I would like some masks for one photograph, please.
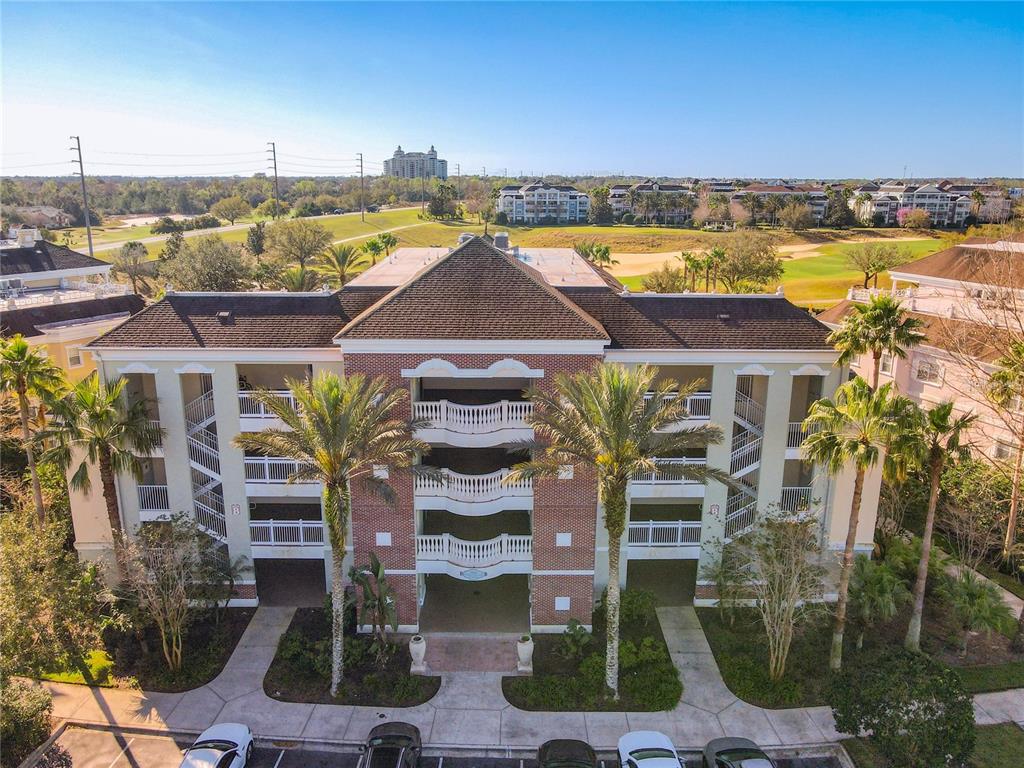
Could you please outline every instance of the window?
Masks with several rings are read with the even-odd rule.
[[[942,377],[942,367],[937,362],[928,360],[920,360],[917,366],[915,377],[919,382],[934,384],[940,384]]]
[[[894,360],[893,355],[887,353],[883,353],[880,360],[880,372],[886,374],[891,375],[893,372]]]
[[[996,442],[993,451],[993,458],[1000,460],[1008,460],[1013,457],[1016,451],[1016,447],[1008,442],[1000,440]]]
[[[68,364],[70,368],[80,367],[83,363],[80,346],[69,346],[67,349]]]

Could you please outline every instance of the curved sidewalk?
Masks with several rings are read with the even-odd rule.
[[[237,721],[247,723],[258,737],[328,744],[359,743],[373,726],[384,719],[401,719],[419,727],[426,745],[433,748],[470,749],[528,749],[550,738],[575,737],[586,739],[598,749],[613,749],[619,737],[629,730],[652,729],[664,731],[679,748],[701,748],[710,739],[724,735],[744,735],[766,746],[801,746],[836,741],[843,736],[836,732],[829,707],[766,710],[740,701],[725,687],[693,608],[661,608],[658,614],[669,649],[684,681],[684,697],[673,711],[645,713],[597,712],[527,712],[511,706],[501,693],[501,673],[453,673],[444,675],[440,692],[426,704],[411,708],[381,708],[341,705],[286,703],[269,698],[263,691],[263,678],[275,654],[277,643],[291,620],[294,608],[259,607],[221,674],[205,686],[182,693],[151,693],[43,682],[54,695],[54,718],[80,723],[197,732],[216,722]],[[1024,688],[995,693],[974,696],[977,723],[1015,722],[1024,728]]]

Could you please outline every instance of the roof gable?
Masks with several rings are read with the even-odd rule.
[[[86,269],[109,270],[110,264],[54,243],[38,240],[30,247],[6,247],[0,250],[0,273],[5,277],[16,277],[20,275]]]
[[[608,341],[608,336],[600,324],[547,283],[536,271],[478,237],[474,237],[447,255],[431,263],[403,285],[392,291],[341,330],[338,339],[447,339],[470,340],[565,340]]]

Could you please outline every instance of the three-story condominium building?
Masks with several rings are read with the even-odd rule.
[[[505,213],[510,223],[543,224],[586,222],[589,211],[589,196],[570,185],[553,185],[539,180],[529,184],[503,186],[499,191],[496,203],[496,213]]]
[[[846,536],[851,478],[820,473],[801,458],[802,420],[816,398],[831,393],[844,377],[826,337],[829,329],[779,295],[633,294],[568,249],[504,250],[473,236],[454,249],[401,249],[333,294],[170,294],[90,345],[105,375],[130,377],[134,397],[147,397],[166,433],[159,454],[149,458],[143,482],[118,478],[126,530],[184,510],[231,555],[255,562],[255,577],[241,580],[239,600],[288,599],[281,589],[296,589],[295,569],[322,591],[329,574],[318,483],[287,482],[296,467],[284,457],[246,455],[231,442],[239,432],[265,429],[276,422],[251,396],[254,387],[285,391],[285,378],[304,378],[320,370],[384,377],[411,396],[401,415],[425,422],[418,434],[433,447],[421,460],[438,468],[436,475],[378,467],[398,492],[393,505],[354,485],[348,558],[359,564],[378,554],[397,593],[399,625],[408,630],[560,631],[574,618],[589,625],[594,600],[607,584],[607,547],[621,547],[623,584],[676,583],[706,603],[715,599],[714,585],[695,578],[698,562],[713,563],[719,544],[749,529],[759,511],[774,505],[817,513],[824,544],[840,548]],[[657,365],[659,378],[682,386],[697,382],[681,425],[720,424],[726,438],[705,453],[667,457],[629,484],[630,520],[621,541],[607,541],[595,476],[584,465],[566,465],[553,479],[506,481],[532,435],[529,387],[552,388],[557,376],[586,370],[603,362]],[[75,498],[77,548],[87,556],[104,557],[111,536],[95,499]],[[732,480],[704,485],[683,480],[678,468],[689,463],[719,468]],[[870,548],[878,480],[868,490],[857,541]]]

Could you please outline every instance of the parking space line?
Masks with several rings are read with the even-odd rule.
[[[279,754],[277,759],[274,764],[273,768],[278,768],[279,765],[285,753],[285,749],[282,749]]]
[[[112,768],[131,746],[135,739],[134,737],[129,739],[123,748],[119,751],[117,755],[107,768]]]

